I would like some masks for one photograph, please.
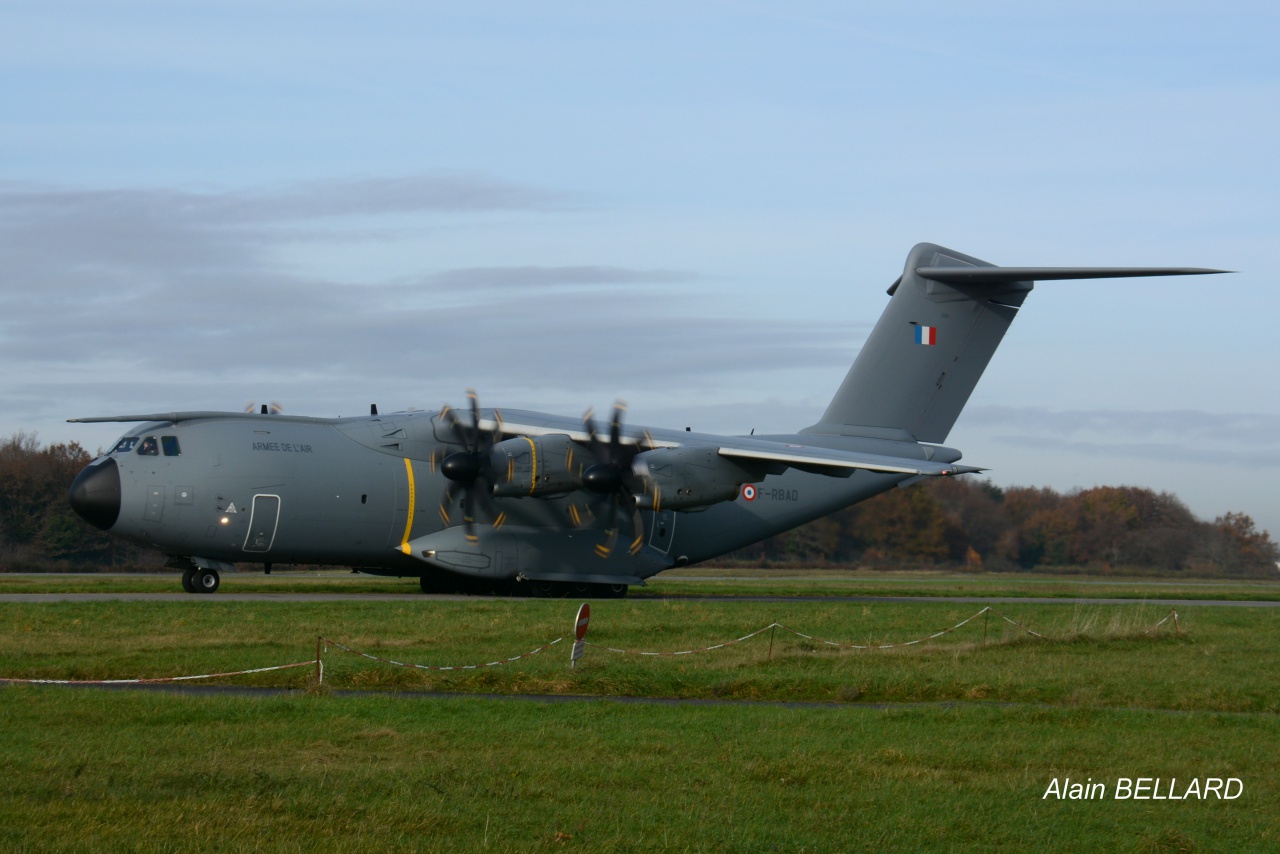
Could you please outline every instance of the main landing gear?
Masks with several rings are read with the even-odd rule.
[[[187,593],[211,593],[216,592],[220,584],[220,576],[216,569],[204,569],[192,567],[183,571],[182,584]]]

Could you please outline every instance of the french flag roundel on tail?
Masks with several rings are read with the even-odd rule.
[[[933,346],[937,344],[937,327],[918,325],[914,326],[915,343],[920,345]]]

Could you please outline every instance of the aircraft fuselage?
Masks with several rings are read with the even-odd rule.
[[[632,585],[667,568],[709,559],[892,487],[905,477],[862,471],[850,478],[834,478],[790,469],[762,480],[733,499],[695,512],[643,510],[643,547],[633,553],[621,547],[604,556],[596,551],[611,521],[598,501],[578,490],[564,495],[493,498],[494,513],[504,516],[501,530],[480,518],[476,536],[468,538],[461,527],[464,501],[443,502],[450,483],[437,464],[439,449],[457,445],[435,412],[409,412],[347,419],[319,419],[277,415],[224,415],[140,424],[82,473],[72,490],[73,504],[90,521],[133,543],[207,564],[306,564],[351,566],[376,574],[426,577],[443,571],[498,581],[517,579]],[[499,416],[551,436],[581,431],[580,421],[538,413],[512,412]],[[626,437],[688,446],[721,438],[686,432],[648,430],[628,427]]]
[[[527,581],[540,590],[624,589],[666,569],[715,557],[917,479],[982,471],[957,464],[960,452],[941,446],[1036,281],[1217,273],[1204,268],[1002,267],[943,247],[923,242],[912,248],[887,305],[819,421],[791,435],[719,436],[624,426],[619,404],[605,430],[589,414],[580,420],[532,412],[480,410],[473,391],[465,418],[453,409],[340,419],[210,412],[191,412],[78,419],[138,423],[111,452],[88,466],[71,485],[71,504],[82,517],[112,534],[169,553],[191,591],[217,589],[219,567],[238,562],[348,565],[375,573],[421,577],[424,591],[461,578],[499,588]]]

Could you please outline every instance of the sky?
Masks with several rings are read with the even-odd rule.
[[[345,415],[459,404],[474,387],[483,405],[571,414],[627,400],[630,422],[725,433],[792,431],[817,421],[882,309],[912,245],[927,240],[1004,266],[1149,265],[1229,268],[1232,276],[1042,283],[1034,290],[947,440],[999,484],[1074,488],[1129,484],[1177,494],[1201,519],[1243,511],[1280,539],[1280,355],[1273,253],[1280,237],[1280,6],[1258,2],[893,3],[707,0],[635,4],[371,2],[43,2],[0,5],[0,432],[109,448],[121,425],[67,425],[75,417],[280,403],[288,414]]]

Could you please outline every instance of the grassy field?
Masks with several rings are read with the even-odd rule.
[[[1280,842],[1280,699],[1280,609],[1181,607],[1179,627],[1147,631],[1170,610],[1156,605],[998,604],[999,612],[1050,637],[1039,640],[990,614],[926,644],[879,651],[843,650],[778,630],[718,650],[662,657],[614,654],[603,647],[663,653],[703,649],[777,622],[817,637],[845,643],[893,643],[919,639],[974,615],[982,606],[951,603],[773,602],[627,599],[593,603],[590,648],[577,670],[568,669],[569,640],[502,667],[444,672],[397,668],[329,649],[324,690],[313,689],[311,667],[213,680],[220,684],[296,688],[290,696],[200,695],[40,686],[0,687],[0,848],[7,850],[539,850],[841,851],[867,847],[900,850],[1273,850]],[[545,600],[242,602],[211,596],[176,602],[0,603],[0,677],[95,679],[169,676],[246,669],[311,659],[318,634],[386,658],[431,665],[468,665],[518,655],[570,632],[577,601]],[[1113,798],[1120,778],[1239,777],[1245,788],[1237,800],[1142,801]],[[1042,798],[1053,779],[1106,784],[1108,798],[1079,801]],[[551,694],[597,698],[565,703],[423,693]],[[696,704],[708,700],[814,701],[830,706]],[[684,700],[671,705],[623,702],[652,696]]]
[[[334,697],[267,698],[166,696],[46,689],[4,690],[0,710],[5,736],[6,772],[0,784],[0,845],[9,850],[549,851],[729,851],[970,850],[1269,851],[1280,843],[1276,813],[1278,722],[1272,717],[981,707],[903,709],[640,706],[601,701],[581,704]],[[1044,800],[1043,795],[1053,777],[1113,781],[1120,776],[1186,777],[1240,777],[1246,788],[1237,801]]]
[[[507,666],[442,672],[392,667],[332,649],[325,655],[326,683],[333,688],[384,688],[445,691],[864,702],[993,701],[1234,712],[1278,712],[1280,708],[1265,662],[1275,662],[1280,643],[1280,613],[1273,609],[1197,608],[1180,616],[1181,635],[1170,624],[1148,632],[1169,610],[1151,606],[1000,605],[999,612],[1051,639],[1037,639],[996,616],[980,617],[930,643],[863,653],[774,630],[722,649],[670,657],[618,654],[605,649],[669,653],[698,650],[733,640],[777,621],[804,634],[845,644],[879,645],[917,640],[975,616],[982,606],[964,603],[883,603],[624,600],[595,603],[587,656],[577,670],[568,670],[569,641]],[[147,678],[237,671],[313,659],[318,635],[396,661],[437,666],[481,664],[518,655],[570,634],[577,603],[561,600],[422,600],[403,602],[240,602],[200,596],[183,602],[109,601],[52,604],[0,603],[0,676],[86,679]],[[222,683],[306,688],[315,677],[311,669],[302,669],[215,680]]]
[[[666,571],[630,593],[635,598],[692,595],[768,595],[913,596],[918,597],[957,596],[1156,599],[1161,598],[1280,601],[1280,576],[1267,580],[1152,578],[1011,573],[961,573],[946,571],[905,571],[717,568],[695,567]],[[256,571],[223,574],[222,593],[287,593],[418,594],[417,578],[401,579],[355,574],[348,570],[278,571],[269,576]],[[181,593],[177,572],[158,574],[92,574],[76,575],[0,573],[0,593]]]

